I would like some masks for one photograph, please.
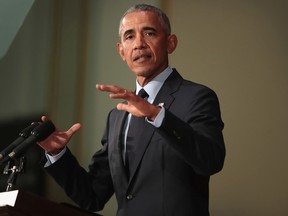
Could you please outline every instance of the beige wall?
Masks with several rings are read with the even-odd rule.
[[[288,215],[287,201],[288,197],[288,174],[287,169],[288,159],[287,155],[288,147],[287,129],[288,113],[288,46],[287,42],[288,34],[288,2],[280,0],[272,1],[268,0],[260,1],[256,0],[242,1],[231,0],[213,1],[177,1],[171,0],[164,3],[172,22],[174,32],[178,35],[179,45],[175,53],[171,59],[172,65],[177,67],[186,78],[203,83],[213,88],[218,94],[222,109],[222,115],[226,125],[224,132],[227,149],[226,163],[223,171],[211,178],[211,213],[215,216],[223,216]]]
[[[176,67],[185,78],[205,84],[215,90],[221,103],[222,115],[226,126],[224,132],[227,149],[226,163],[223,171],[211,178],[211,216],[253,216],[288,215],[288,209],[286,205],[288,198],[288,174],[285,167],[288,162],[286,128],[288,104],[287,98],[288,82],[287,10],[288,6],[285,0],[251,0],[247,1],[233,0],[209,1],[186,0],[178,1],[174,0],[156,1],[148,1],[162,7],[170,17],[173,31],[178,36],[179,42],[178,48],[171,56],[171,66]],[[0,119],[19,114],[28,114],[32,112],[46,112],[58,126],[64,129],[69,127],[74,122],[81,122],[83,127],[69,145],[84,166],[88,164],[91,156],[99,147],[107,113],[117,103],[108,99],[108,95],[95,91],[95,83],[112,83],[134,89],[134,77],[119,57],[116,49],[118,21],[123,11],[132,4],[139,1],[98,0],[93,1],[69,0],[40,1],[36,0],[28,17],[4,59],[0,59],[1,81],[0,92],[9,94],[1,94],[1,100],[20,94],[23,105],[16,108],[14,102],[5,101],[5,107],[1,106]],[[46,197],[59,202],[70,201],[49,177]],[[102,213],[106,215],[113,215],[116,210],[114,197]],[[15,76],[20,76],[14,88],[9,88]],[[34,99],[30,104],[26,102],[32,92]],[[5,74],[3,82],[3,71],[10,71]],[[35,76],[40,80],[35,83]]]

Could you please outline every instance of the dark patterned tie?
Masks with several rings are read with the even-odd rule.
[[[136,147],[137,143],[137,138],[143,131],[143,129],[145,125],[145,117],[137,117],[132,115],[130,120],[129,129],[127,134],[126,145],[125,164],[128,177],[130,176],[132,164],[134,163]],[[143,97],[141,98],[147,99],[149,96],[145,90],[143,89],[141,89],[138,94],[138,96]]]

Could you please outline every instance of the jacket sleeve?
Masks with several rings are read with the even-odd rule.
[[[192,167],[194,171],[200,175],[211,175],[218,172],[222,169],[224,163],[225,153],[224,139],[223,138],[222,132],[224,125],[221,119],[219,104],[216,94],[210,89],[206,87],[197,89],[197,93],[191,93],[192,96],[183,102],[183,96],[181,102],[176,99],[171,107],[165,110],[165,116],[163,120],[162,125],[158,128],[158,132],[163,136],[166,141],[175,151],[178,156]]]
[[[89,167],[89,171],[87,171],[79,165],[76,159],[72,154],[68,148],[66,152],[58,161],[51,165],[45,168],[45,169],[64,190],[67,195],[76,203],[82,208],[91,211],[98,211],[103,209],[105,204],[110,198],[114,192],[111,176],[110,174],[107,156],[107,149],[105,145],[101,150],[95,153],[92,159]],[[43,165],[46,162],[42,162]]]

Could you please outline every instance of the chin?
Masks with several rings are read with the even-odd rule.
[[[138,76],[145,77],[145,78],[149,77],[153,75],[153,71],[152,73],[151,70],[146,69],[148,70],[137,70],[134,72],[136,76]]]

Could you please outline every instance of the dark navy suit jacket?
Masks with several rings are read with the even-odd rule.
[[[222,131],[224,126],[221,117],[218,99],[214,91],[202,85],[183,79],[178,72],[174,69],[161,88],[154,101],[155,105],[163,102],[165,110],[165,116],[161,126],[156,128],[147,122],[146,128],[138,137],[139,141],[137,147],[134,164],[129,179],[126,174],[122,156],[123,127],[128,113],[114,109],[110,112],[102,141],[103,148],[94,154],[88,172],[81,167],[68,149],[65,154],[60,160],[46,169],[73,200],[85,209],[93,211],[101,210],[115,192],[118,205],[117,216],[209,216],[209,179],[211,175],[220,171],[223,166],[225,155],[225,149]]]

